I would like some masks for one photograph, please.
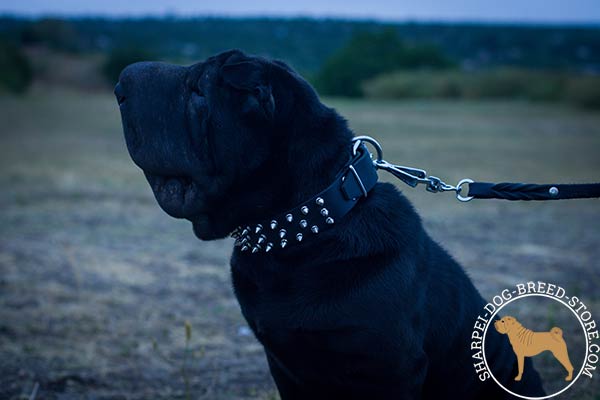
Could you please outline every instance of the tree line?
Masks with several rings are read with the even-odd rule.
[[[159,59],[185,63],[190,63],[229,48],[240,48],[250,53],[263,55],[284,60],[310,79],[322,94],[344,96],[407,97],[414,92],[417,97],[427,93],[453,94],[459,98],[465,93],[474,93],[471,87],[485,84],[490,86],[516,82],[514,70],[529,71],[538,76],[551,72],[553,77],[568,75],[596,75],[600,73],[600,26],[574,26],[444,23],[389,23],[332,19],[288,18],[151,18],[125,19],[87,18],[55,19],[28,19],[4,17],[0,19],[0,48],[8,49],[0,59],[0,86],[21,90],[31,78],[31,71],[19,49],[29,46],[45,46],[56,51],[75,54],[102,53],[106,55],[102,70],[110,83],[114,82],[120,70],[127,64],[144,59]],[[421,92],[410,89],[418,77],[424,77],[424,72],[434,76],[446,76],[435,81],[441,84]],[[485,78],[471,79],[457,78],[457,70],[461,75],[486,70]],[[421,75],[405,76],[397,72],[416,71]],[[555,78],[552,88],[562,87],[562,80]],[[529,79],[519,72],[519,80],[526,83]],[[511,70],[511,79],[501,72]],[[525,92],[537,91],[537,88],[527,88]],[[435,71],[455,71],[442,74]],[[382,75],[388,78],[374,80]],[[496,76],[503,78],[495,83]]]

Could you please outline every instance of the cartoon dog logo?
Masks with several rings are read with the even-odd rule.
[[[524,365],[524,358],[537,355],[546,350],[550,351],[553,355],[562,365],[567,370],[568,374],[565,380],[572,381],[573,367],[569,357],[566,343],[563,337],[562,328],[554,327],[548,332],[535,332],[526,328],[515,318],[511,316],[506,316],[494,322],[494,326],[497,331],[502,334],[507,334],[518,362],[518,374],[514,380],[519,382],[522,377]]]

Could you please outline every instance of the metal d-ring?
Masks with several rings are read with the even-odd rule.
[[[361,142],[366,142],[371,144],[375,149],[377,153],[377,157],[374,163],[381,163],[383,160],[383,153],[381,145],[373,138],[369,136],[358,136],[352,139],[352,141],[354,144],[353,151],[353,155],[356,155],[356,152]]]
[[[473,199],[475,197],[473,196],[461,196],[462,186],[465,184],[475,183],[472,179],[463,179],[457,183],[456,188],[456,196],[459,201],[463,202],[467,202]]]
[[[373,138],[369,136],[358,136],[352,139],[353,147],[353,155],[355,157],[362,142],[366,142],[372,145],[375,149],[377,153],[377,159],[372,161],[376,169],[380,169],[389,172],[402,181],[412,187],[416,187],[419,183],[427,184],[427,191],[435,193],[449,191],[456,191],[456,196],[459,201],[466,202],[472,200],[475,196],[461,196],[462,186],[466,184],[474,183],[473,179],[463,179],[455,186],[448,185],[439,178],[432,176],[428,176],[425,170],[397,165],[391,164],[383,160],[383,151],[381,145]]]

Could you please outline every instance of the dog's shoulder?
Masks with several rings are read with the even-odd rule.
[[[396,253],[400,250],[406,250],[413,246],[417,246],[424,238],[425,233],[419,216],[410,202],[395,186],[389,183],[378,183],[360,205],[350,212],[338,231],[339,239],[345,243],[349,244],[356,256],[386,253]]]

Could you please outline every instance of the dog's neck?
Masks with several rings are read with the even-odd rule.
[[[251,250],[252,253],[267,252],[276,249],[280,249],[312,239],[324,230],[331,228],[336,222],[340,220],[357,205],[362,197],[367,197],[369,192],[377,184],[378,176],[369,151],[364,145],[357,141],[353,149],[351,158],[344,165],[327,187],[309,198],[305,198],[296,206],[279,215],[244,226],[239,227],[231,234],[236,239],[236,245],[240,246],[242,252]]]
[[[338,220],[345,216],[375,184],[377,180],[377,175],[366,147],[354,148],[351,140],[352,134],[345,122],[332,110],[319,103],[320,108],[303,110],[297,106],[295,112],[305,112],[315,117],[302,124],[292,120],[287,122],[288,130],[293,146],[275,150],[285,156],[280,165],[286,165],[279,178],[281,182],[285,182],[282,193],[277,202],[258,218],[237,228],[232,235],[241,250],[256,253],[280,249],[310,240],[325,229],[329,229]]]
[[[350,158],[352,147],[351,140],[354,135],[343,118],[333,109],[323,104],[312,87],[300,77],[290,76],[288,72],[283,72],[280,77],[284,83],[273,91],[285,91],[291,94],[288,101],[277,106],[279,119],[275,121],[275,129],[280,132],[286,132],[288,139],[283,148],[277,149],[278,153],[285,156],[280,160],[283,166],[287,188],[286,192],[290,195],[285,206],[289,208],[317,193],[329,185],[335,176]]]
[[[323,117],[316,121],[312,120],[315,124],[302,128],[298,127],[294,129],[295,141],[299,144],[288,148],[290,195],[288,207],[299,203],[314,195],[329,185],[352,156],[352,146],[351,139],[353,135],[341,118],[332,111],[333,115]],[[312,132],[308,136],[306,132]]]

